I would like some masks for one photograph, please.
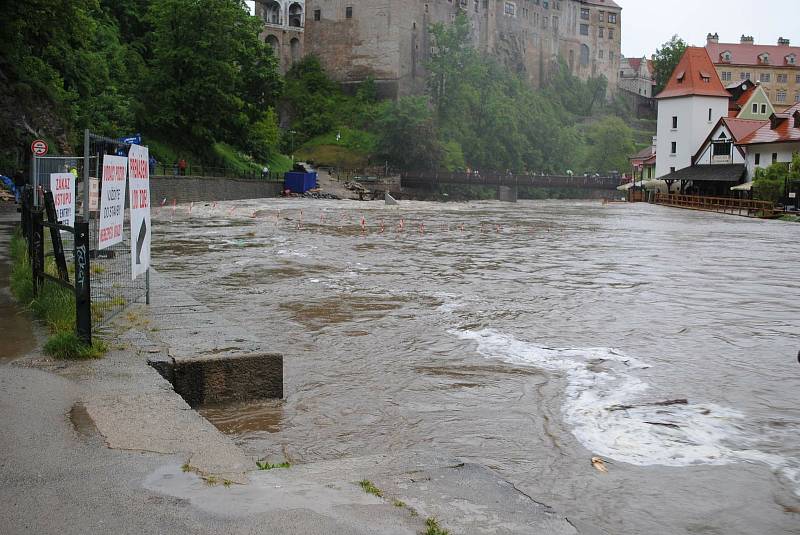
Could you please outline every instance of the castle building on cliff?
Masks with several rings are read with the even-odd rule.
[[[436,23],[451,23],[459,12],[466,14],[472,26],[473,42],[478,50],[494,57],[525,77],[533,87],[539,87],[557,69],[559,57],[573,74],[583,79],[603,75],[607,78],[609,94],[616,90],[621,60],[621,6],[610,0],[256,0],[256,15],[264,20],[263,39],[273,46],[284,70],[307,53],[318,56],[330,76],[345,87],[354,87],[369,77],[376,81],[380,95],[389,99],[425,91],[425,65],[434,50],[430,26]]]

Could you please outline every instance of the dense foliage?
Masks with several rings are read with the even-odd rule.
[[[671,39],[662,45],[656,52],[654,60],[654,66],[656,81],[656,94],[660,93],[666,86],[674,70],[688,46],[686,42],[675,34]]]
[[[758,200],[770,201],[774,203],[780,202],[787,194],[786,188],[788,180],[800,180],[800,153],[794,153],[791,164],[781,163],[775,163],[766,168],[757,168],[755,175],[753,187],[754,198]]]
[[[33,136],[48,135],[62,151],[76,150],[83,128],[114,137],[141,131],[155,154],[166,162],[182,157],[226,161],[242,156],[241,165],[279,161],[281,153],[300,153],[323,161],[390,163],[403,168],[435,168],[543,172],[626,170],[628,153],[634,150],[632,130],[622,121],[610,116],[605,100],[607,81],[601,77],[584,82],[573,76],[565,65],[556,66],[546,87],[535,91],[521,75],[480,54],[471,44],[468,18],[459,15],[454,24],[431,27],[435,51],[427,67],[430,74],[428,95],[380,102],[374,81],[363,82],[355,94],[346,94],[325,72],[317,58],[307,56],[282,77],[271,49],[258,38],[262,22],[248,14],[243,0],[31,0],[9,4],[0,31],[0,109],[9,127],[1,133],[0,147],[17,147],[8,158],[23,162],[25,146]]]

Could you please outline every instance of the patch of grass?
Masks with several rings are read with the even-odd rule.
[[[396,507],[401,508],[406,506],[406,503],[398,499],[393,499],[392,501],[392,505]]]
[[[305,149],[320,146],[336,146],[343,147],[362,154],[368,155],[374,152],[377,148],[378,143],[377,136],[370,132],[344,127],[334,129],[327,133],[313,138],[302,145],[299,149]],[[336,139],[337,134],[340,134],[339,140]]]
[[[232,481],[227,479],[223,479],[223,485],[225,488],[229,488],[233,483]]]
[[[193,469],[188,463],[184,463],[181,468],[182,472],[187,473],[193,471]]]
[[[285,469],[291,468],[291,464],[289,462],[285,462],[276,464],[271,464],[265,461],[256,461],[256,464],[259,470]]]
[[[54,335],[48,339],[43,348],[45,353],[57,359],[78,360],[96,359],[102,357],[108,349],[105,343],[100,340],[93,340],[93,344],[89,347],[80,341],[74,332],[62,332]]]
[[[281,174],[292,170],[294,162],[290,157],[280,153],[276,153],[270,157],[267,163],[271,172]]]
[[[423,535],[450,535],[450,532],[440,527],[436,519],[432,517],[426,519],[425,524],[427,528]]]
[[[346,169],[364,168],[368,163],[368,155],[349,148],[336,145],[317,145],[319,146],[302,147],[296,151],[295,156],[298,161],[307,161],[312,163],[316,166],[328,166]]]
[[[215,486],[219,483],[219,479],[215,476],[214,475],[210,475],[202,478],[208,486]]]
[[[784,215],[779,218],[779,220],[783,221],[790,222],[800,223],[800,216],[790,215]]]
[[[380,489],[373,485],[373,483],[365,479],[359,482],[359,484],[365,493],[371,494],[377,497],[383,497],[383,493]]]
[[[222,162],[224,166],[237,172],[243,175],[247,175],[255,173],[260,173],[262,167],[249,156],[239,151],[235,148],[228,144],[219,142],[212,145],[212,150],[215,156]]]
[[[90,269],[92,274],[98,275],[106,272],[106,268],[104,266],[96,264],[92,264]]]
[[[46,280],[39,290],[38,296],[34,297],[32,276],[30,262],[27,255],[27,243],[18,230],[12,238],[10,246],[13,263],[10,284],[12,292],[16,299],[46,324],[52,336],[44,346],[45,353],[57,359],[85,359],[100,358],[108,349],[104,341],[94,338],[92,346],[87,346],[78,339],[75,333],[75,297],[73,291]]]

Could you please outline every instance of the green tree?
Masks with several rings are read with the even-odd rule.
[[[243,148],[254,128],[260,131],[268,108],[275,105],[282,88],[276,60],[266,44],[258,38],[262,23],[250,15],[242,0],[152,0],[147,18],[152,27],[152,56],[149,75],[142,88],[145,96],[145,108],[140,120],[150,130],[173,136],[181,141],[205,147],[216,141],[227,142]]]
[[[628,157],[635,151],[634,134],[632,129],[623,121],[617,117],[609,116],[587,126],[585,133],[586,151],[584,162],[584,169],[601,172],[611,171],[626,172],[629,166]]]
[[[392,163],[405,169],[436,169],[442,161],[443,149],[439,141],[432,114],[425,97],[404,97],[395,102],[386,102],[380,111],[376,126],[379,138],[379,147],[381,152]]]
[[[664,88],[668,82],[674,70],[688,46],[686,42],[675,34],[671,39],[662,45],[656,52],[654,62],[654,67],[657,87],[656,88],[656,94],[660,93]]]

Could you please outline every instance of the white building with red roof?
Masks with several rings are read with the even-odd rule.
[[[774,163],[791,163],[793,154],[800,151],[800,102],[783,112],[773,114],[769,121],[764,122],[762,126],[739,140],[736,145],[745,150],[748,175],[753,178],[758,167],[765,168]]]
[[[656,82],[653,61],[643,57],[641,58],[623,58],[620,62],[620,69],[618,83],[618,87],[624,90],[634,93],[643,97],[650,98],[654,96]]]
[[[691,166],[693,157],[714,126],[720,118],[727,117],[731,95],[724,87],[705,48],[689,46],[678,63],[663,91],[656,96],[658,104],[656,177],[659,178],[681,169]]]

